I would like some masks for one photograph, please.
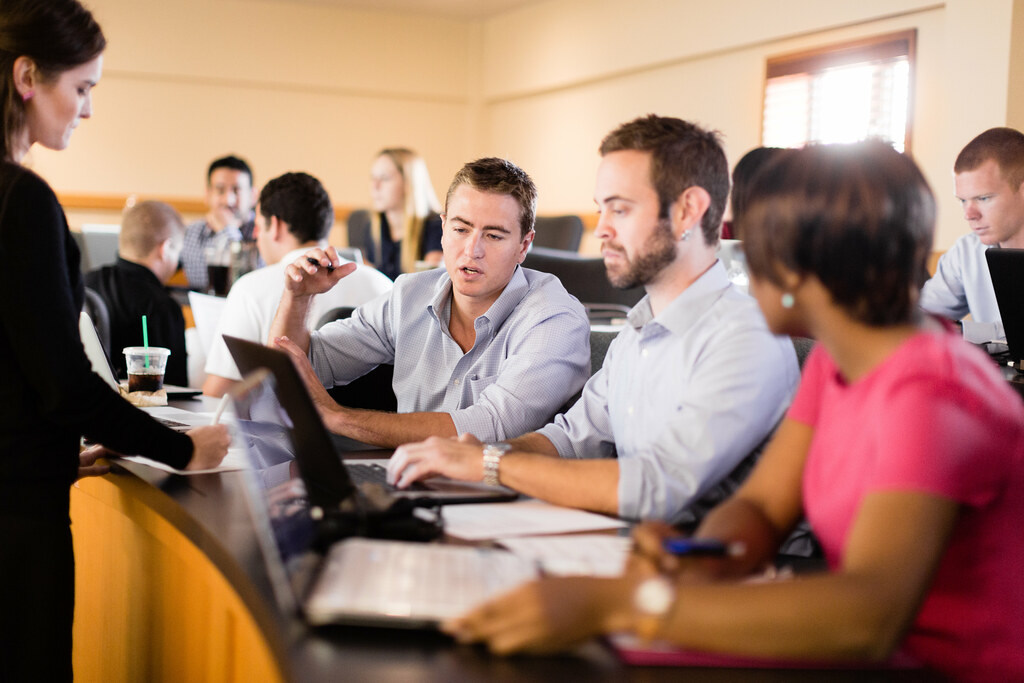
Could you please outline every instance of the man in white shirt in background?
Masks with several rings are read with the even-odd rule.
[[[621,289],[642,284],[648,295],[629,312],[626,325],[611,344],[604,365],[587,383],[577,404],[543,428],[502,444],[484,444],[469,435],[456,441],[436,438],[398,448],[389,464],[389,479],[401,487],[433,474],[500,484],[548,502],[636,519],[660,519],[683,524],[696,522],[706,510],[734,489],[753,463],[752,454],[784,415],[800,376],[791,340],[771,335],[755,301],[732,285],[715,253],[729,185],[728,165],[716,134],[679,119],[650,116],[623,125],[603,140],[595,196],[601,215],[595,234],[600,239],[609,281]]]
[[[980,134],[965,146],[956,159],[954,167],[956,196],[960,202],[971,232],[961,237],[939,260],[935,275],[924,284],[919,305],[926,311],[954,320],[959,320],[970,313],[972,320],[963,322],[964,336],[975,343],[1001,338],[1004,334],[1002,323],[985,255],[988,248],[1024,248],[1024,134],[1011,128],[992,128]]]
[[[334,219],[333,208],[328,194],[317,179],[305,173],[287,173],[268,182],[262,190],[256,208],[255,237],[259,253],[268,266],[242,276],[232,286],[219,321],[206,366],[207,378],[203,386],[203,394],[221,397],[241,377],[221,335],[225,334],[265,344],[285,285],[285,267],[311,248],[326,246],[326,239]],[[332,289],[313,298],[306,325],[315,325],[321,315],[334,308],[345,306],[356,307],[392,290],[392,281],[374,268],[360,265]]]

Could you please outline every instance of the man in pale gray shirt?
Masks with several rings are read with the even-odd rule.
[[[583,306],[566,292],[556,277],[520,267],[534,236],[536,188],[527,174],[509,161],[486,157],[465,165],[455,176],[446,196],[442,241],[445,268],[399,276],[391,293],[359,307],[349,319],[332,323],[310,334],[304,324],[313,295],[327,291],[355,268],[339,258],[333,248],[311,250],[285,268],[286,285],[271,331],[271,341],[292,354],[304,370],[304,379],[329,430],[367,444],[390,448],[430,436],[449,437],[471,433],[498,441],[542,426],[583,386],[589,374],[589,324]],[[349,383],[381,364],[393,363],[397,414],[342,407],[333,401],[324,388]]]
[[[750,457],[782,417],[800,378],[792,342],[771,334],[754,300],[732,286],[715,252],[729,184],[727,162],[716,135],[679,119],[648,116],[623,125],[603,140],[594,198],[602,214],[596,230],[610,281],[617,287],[644,285],[647,295],[628,315],[626,326],[611,344],[603,367],[588,382],[578,403],[540,430],[501,444],[484,444],[468,435],[456,440],[432,439],[398,448],[389,464],[389,479],[401,486],[434,474],[504,485],[549,502],[636,519],[659,519],[690,524],[737,486],[754,458]]]

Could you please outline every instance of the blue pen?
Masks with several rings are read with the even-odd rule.
[[[742,543],[726,544],[718,540],[710,539],[678,538],[671,538],[663,541],[663,547],[665,551],[675,556],[726,557],[734,557],[743,554],[744,547]]]

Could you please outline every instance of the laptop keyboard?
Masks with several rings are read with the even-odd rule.
[[[346,465],[349,475],[355,485],[360,486],[366,484],[377,484],[389,491],[393,491],[398,490],[387,482],[387,475],[386,468],[377,464],[358,464],[347,462]],[[404,490],[423,491],[429,490],[429,488],[419,482],[415,482]]]
[[[322,572],[307,605],[307,612],[314,623],[324,623],[354,615],[369,618],[406,618],[433,622],[459,615],[471,607],[534,577],[537,573],[534,564],[505,550],[434,544],[421,544],[363,539],[351,539],[337,544],[331,549]]]

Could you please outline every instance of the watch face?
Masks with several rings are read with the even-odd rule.
[[[675,597],[675,589],[671,582],[663,576],[648,578],[638,586],[634,595],[634,605],[637,610],[645,614],[659,616],[663,615],[670,609]]]

